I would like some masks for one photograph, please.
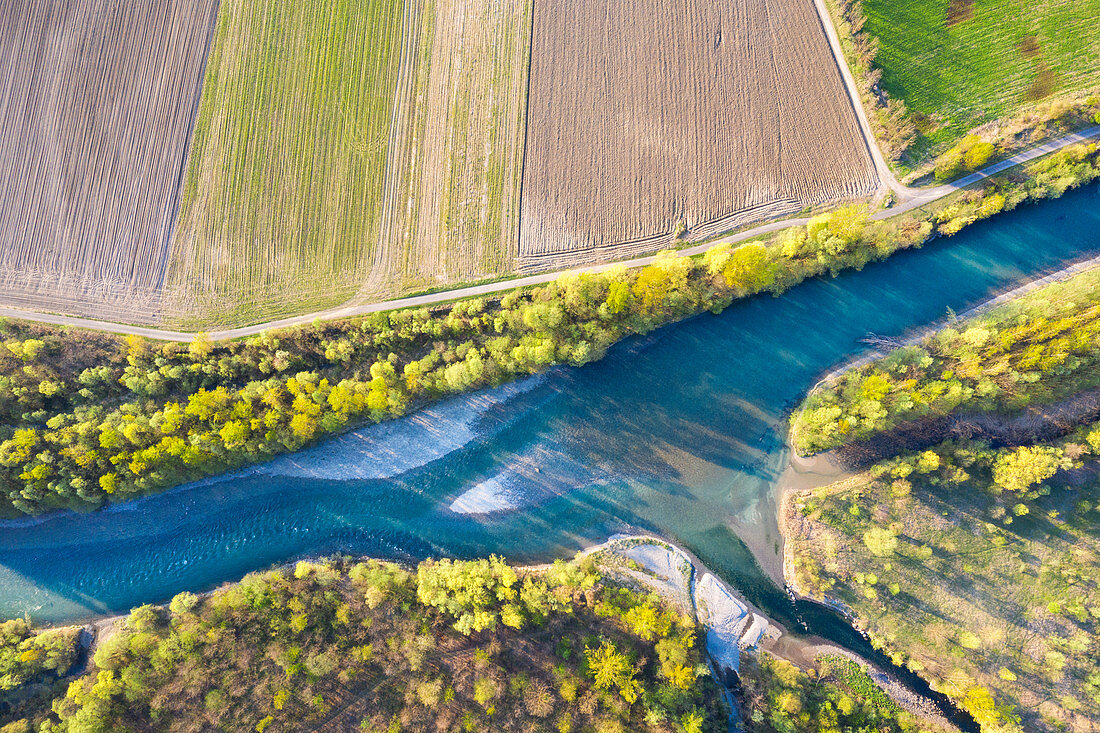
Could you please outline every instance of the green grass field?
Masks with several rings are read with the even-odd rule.
[[[1100,82],[1100,0],[863,0],[867,19],[864,30],[879,39],[880,49],[875,64],[883,69],[882,84],[891,97],[904,99],[926,135],[917,141],[915,152],[934,152],[976,125],[1011,113],[1030,102],[1052,95],[1090,88]]]
[[[165,320],[186,323],[190,315],[202,320],[245,321],[337,302],[355,293],[376,247],[392,108],[400,58],[404,0],[312,0],[286,1],[228,0],[221,6],[193,140],[167,284]]]

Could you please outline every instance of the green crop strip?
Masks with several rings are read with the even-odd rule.
[[[183,321],[197,313],[226,311],[256,317],[348,297],[356,288],[377,236],[389,128],[401,49],[403,1],[258,3],[247,0],[233,0],[222,5],[192,145],[169,284],[167,317]]]
[[[1026,104],[1053,94],[1085,89],[1100,81],[1100,0],[995,0],[865,0],[863,6],[867,19],[863,31],[878,39],[879,49],[874,64],[882,70],[882,86],[892,98],[903,99],[911,111],[922,119],[917,126],[926,132],[925,146],[942,147],[976,125],[1011,114]]]

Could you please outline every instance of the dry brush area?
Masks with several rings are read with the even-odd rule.
[[[790,214],[808,206],[869,195],[879,186],[873,165],[811,0],[709,2],[705,0],[612,0],[602,3],[559,0],[535,3],[529,105],[518,264],[520,270],[543,269],[655,250],[671,242],[681,221],[692,238],[701,238],[751,221]]]
[[[153,321],[165,272],[182,166],[185,159],[217,4],[216,0],[0,0],[0,193],[0,298],[7,304],[132,321]]]

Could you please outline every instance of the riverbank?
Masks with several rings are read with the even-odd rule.
[[[859,463],[899,452],[924,440],[939,442],[953,436],[978,438],[984,435],[994,442],[1011,441],[1014,432],[1048,430],[1078,414],[1088,417],[1088,391],[1100,387],[1096,369],[1100,356],[1092,344],[1100,330],[1100,258],[1091,258],[1008,291],[963,314],[921,329],[910,337],[898,340],[882,339],[888,348],[853,361],[810,390],[792,417],[789,441],[801,453],[835,450]],[[1022,424],[1001,424],[1002,417],[1028,408],[1034,414]]]
[[[843,478],[846,472],[828,453],[804,458],[791,450],[787,466],[776,481],[774,490],[770,496],[771,502],[770,508],[776,517],[780,516],[784,497],[793,492],[814,488],[832,483]],[[778,546],[753,533],[738,532],[740,522],[733,520],[730,525],[732,529],[751,551],[757,563],[771,581],[781,588],[786,586],[784,567],[785,536],[780,524]]]
[[[186,347],[135,341],[100,343],[93,336],[37,332],[26,324],[4,324],[11,357],[0,365],[14,376],[7,388],[13,433],[1,446],[0,482],[15,509],[32,515],[60,508],[88,509],[133,498],[297,450],[361,423],[391,420],[432,401],[540,372],[555,364],[581,365],[602,359],[613,343],[709,311],[716,313],[762,292],[778,295],[807,280],[870,264],[1034,200],[1057,196],[1100,175],[1100,154],[1094,144],[1068,148],[980,189],[964,192],[935,211],[924,210],[885,222],[854,206],[824,214],[761,244],[710,246],[700,259],[667,252],[640,270],[614,269],[598,274],[564,276],[551,284],[506,295],[498,301],[463,301],[438,311],[402,311],[217,344],[201,339]]]
[[[206,594],[180,593],[167,604],[136,607],[122,622],[105,620],[92,668],[43,704],[20,714],[35,730],[59,723],[62,729],[117,730],[183,724],[204,730],[318,730],[387,729],[396,718],[404,730],[526,730],[548,725],[577,730],[610,726],[618,730],[671,733],[682,728],[715,731],[727,728],[718,684],[700,671],[705,660],[691,628],[678,622],[679,614],[660,603],[604,581],[587,566],[560,562],[539,573],[526,573],[493,556],[470,562],[426,561],[411,569],[376,560],[335,557],[250,574]]]
[[[1100,267],[1100,255],[1083,260],[1031,280],[1021,285],[1010,288],[961,313],[949,315],[931,324],[922,326],[908,333],[887,337],[890,350],[915,345],[942,329],[983,315],[1000,305],[1033,292],[1048,285],[1065,281],[1078,275]],[[818,380],[809,391],[811,392],[827,384],[834,382],[846,373],[879,359],[890,352],[879,349],[870,348],[863,354],[856,356],[830,371]]]
[[[1028,441],[1053,439],[1081,422],[1094,420],[1100,413],[1100,394],[1096,390],[1086,389],[1051,404],[1030,406],[1025,413],[1013,416],[968,412],[926,417],[902,424],[863,440],[846,443],[842,446],[807,456],[798,452],[800,423],[792,417],[787,443],[791,451],[791,465],[823,465],[815,461],[820,456],[826,463],[852,470],[905,450],[915,450],[956,437],[989,441],[996,445],[1018,445]],[[1013,301],[1052,285],[1063,283],[1100,268],[1100,256],[1094,256],[1012,287],[961,313],[954,314],[896,337],[882,338],[887,346],[871,349],[847,361],[818,380],[807,393],[807,397],[821,389],[833,385],[847,374],[885,358],[898,349],[919,345],[946,328],[964,330],[968,323]]]
[[[803,671],[815,670],[821,656],[841,656],[854,661],[866,670],[871,677],[898,705],[921,719],[950,730],[956,729],[940,712],[935,703],[903,684],[897,677],[853,652],[819,638],[795,635],[757,608],[735,589],[714,575],[697,557],[678,545],[650,535],[623,535],[585,549],[576,557],[593,559],[602,572],[611,576],[618,582],[657,594],[684,610],[705,630],[706,648],[712,668],[719,680],[729,680],[728,671],[740,674],[742,655],[767,654],[791,663]]]
[[[932,723],[950,730],[949,722],[938,713],[933,703],[902,684],[896,677],[850,651],[815,637],[794,636],[714,574],[695,555],[670,542],[648,535],[623,535],[587,548],[576,555],[574,565],[590,559],[601,575],[614,585],[654,593],[699,624],[706,657],[714,677],[722,682],[730,709],[737,710],[737,676],[745,655],[768,654],[788,662],[805,671],[817,669],[821,656],[842,656],[856,661],[902,708]],[[129,615],[111,615],[89,620],[84,626],[85,664],[99,648],[113,643],[112,638],[123,631]],[[275,571],[286,577],[305,577],[323,567],[328,560],[318,557],[282,563],[259,576]],[[199,594],[185,594],[179,608],[195,607],[243,586],[239,580]],[[538,575],[556,572],[551,564],[515,568],[519,573],[532,572]],[[83,664],[65,677],[71,681],[86,671]],[[346,562],[359,562],[363,559],[350,559]]]
[[[822,655],[837,655],[851,659],[869,668],[870,677],[878,684],[900,705],[912,713],[935,723],[957,729],[941,712],[942,708],[930,698],[915,692],[895,675],[873,664],[850,650],[831,644],[799,641],[792,650],[784,646],[782,638],[773,653],[800,666]],[[801,517],[793,505],[792,498],[803,492],[834,483],[825,483],[799,488],[790,487],[781,494],[779,502],[779,523],[784,539],[780,582],[786,589],[792,600],[810,604],[820,605],[840,615],[864,638],[868,638],[864,629],[860,627],[856,614],[847,606],[826,596],[816,598],[799,585],[794,568],[797,560],[790,543],[787,539]],[[941,704],[954,704],[941,694]],[[966,714],[956,707],[955,714]],[[856,475],[849,477],[853,480],[859,479]]]
[[[813,543],[812,534],[794,504],[794,497],[825,485],[841,491],[850,483],[854,486],[867,482],[867,477],[853,472],[870,463],[896,454],[900,451],[925,448],[953,437],[988,440],[995,445],[1024,445],[1062,436],[1078,425],[1095,420],[1100,414],[1100,390],[1087,390],[1053,404],[1033,407],[1025,413],[1010,417],[988,414],[955,415],[911,426],[912,430],[888,432],[875,442],[804,456],[797,453],[793,428],[789,435],[790,462],[777,484],[777,521],[782,539],[782,550],[778,566],[772,553],[754,551],[759,563],[775,581],[787,588],[793,598],[811,602],[823,603],[856,624],[856,613],[842,603],[800,587],[795,567],[799,560],[789,539],[796,534]],[[900,342],[899,346],[916,344],[945,326],[982,315],[1001,305],[1055,283],[1062,282],[1100,266],[1100,258],[1093,257],[1007,290],[960,314],[936,325],[924,327]],[[870,354],[857,359],[819,381],[814,389],[852,369],[883,357],[879,354]]]
[[[1094,731],[1098,706],[1087,676],[1095,670],[1096,619],[1087,612],[1100,596],[1097,586],[1097,463],[1100,423],[1082,425],[1070,437],[999,450],[981,444],[953,441],[892,458],[827,488],[791,494],[784,504],[782,522],[790,546],[785,558],[789,586],[797,595],[825,602],[853,620],[877,646],[948,695],[990,730]],[[1024,477],[1010,472],[1029,456],[1051,458],[1050,465]]]
[[[955,700],[989,729],[1094,731],[1095,711],[1091,688],[1080,683],[1092,669],[1094,624],[1089,614],[1066,612],[1066,604],[1087,607],[1096,596],[1095,584],[1075,579],[1094,577],[1096,524],[1093,514],[1100,396],[1094,369],[1098,289],[1094,259],[1078,263],[1005,292],[901,345],[920,346],[912,358],[879,356],[883,360],[828,392],[839,400],[838,417],[860,395],[890,409],[897,392],[911,396],[933,381],[965,395],[969,378],[1000,377],[970,393],[987,398],[932,411],[931,415],[886,423],[815,456],[859,473],[840,476],[826,488],[785,491],[781,497],[778,520],[784,538],[783,575],[793,596],[834,607],[885,650]],[[1058,674],[1050,674],[1046,660],[1057,660]],[[1072,636],[1080,641],[1065,648],[1059,641]],[[1064,567],[1067,575],[1046,572],[1053,566]],[[797,445],[796,429],[788,440]]]

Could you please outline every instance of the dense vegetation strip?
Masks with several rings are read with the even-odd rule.
[[[87,669],[28,695],[46,669],[64,675],[75,661],[75,628],[33,633],[22,620],[0,625],[0,669],[15,670],[3,678],[4,688],[24,697],[21,707],[0,708],[0,729],[6,733],[101,731],[298,730],[443,731],[541,731],[615,733],[639,731],[690,733],[727,730],[727,712],[704,655],[701,634],[689,610],[602,577],[596,557],[532,569],[515,568],[496,557],[472,561],[426,561],[411,570],[376,560],[326,559],[257,574],[204,596],[181,592],[166,606],[139,606],[102,636]],[[908,713],[879,688],[860,664],[845,658],[822,656],[803,670],[770,655],[745,653],[741,673],[740,714],[749,733],[938,733],[941,729]]]
[[[640,270],[564,276],[547,286],[511,292],[498,301],[472,299],[435,310],[397,311],[217,344],[198,340],[187,346],[85,333],[76,335],[19,322],[5,323],[0,358],[0,483],[10,511],[37,513],[61,507],[93,508],[263,460],[360,423],[399,416],[431,400],[543,370],[555,362],[579,365],[600,358],[615,341],[708,310],[719,312],[736,298],[759,292],[779,293],[806,278],[856,267],[941,234],[951,235],[970,223],[1030,199],[1056,195],[1100,174],[1096,145],[1073,147],[965,194],[935,212],[915,212],[890,221],[870,221],[862,207],[846,207],[769,239],[732,249],[719,245],[697,260],[668,254]]]
[[[861,441],[901,426],[958,412],[1011,412],[1031,405],[1051,403],[1100,385],[1100,268],[1048,286],[967,321],[942,328],[919,343],[899,348],[883,358],[849,371],[812,391],[793,418],[793,441],[800,452],[811,453]]]
[[[755,733],[838,733],[851,731],[885,733],[930,733],[941,730],[939,726],[908,713],[877,685],[862,665],[849,658],[832,655],[820,656],[810,668],[803,670],[791,663],[767,654],[749,656],[741,669],[743,716],[749,730]]]
[[[288,731],[292,730],[449,731],[662,731],[684,733],[726,730],[726,712],[702,654],[693,619],[656,599],[602,581],[591,566],[560,562],[539,571],[523,571],[492,558],[471,562],[427,561],[412,571],[377,561],[324,560],[257,574],[204,597],[182,592],[167,607],[143,606],[132,611],[96,648],[90,669],[49,706],[23,720],[41,731]]]
[[[207,323],[214,314],[225,323],[309,309],[342,301],[357,291],[377,240],[389,133],[401,48],[404,0],[261,2],[254,0],[227,0],[221,4],[193,137],[165,295],[164,317],[174,321]]]
[[[865,473],[834,485],[795,494],[787,506],[788,576],[802,593],[842,604],[869,633],[873,643],[924,677],[974,715],[985,731],[1090,731],[1100,716],[1100,673],[1095,662],[1100,655],[1100,423],[1080,428],[1059,442],[993,450],[980,443],[954,442],[880,462]]]
[[[20,719],[38,709],[49,706],[50,699],[64,693],[67,684],[62,678],[71,672],[81,659],[83,650],[80,641],[80,628],[72,627],[36,631],[23,619],[0,622],[0,732],[11,733],[4,725],[14,719]]]
[[[1100,3],[1095,0],[997,0],[837,0],[835,9],[845,29],[853,34],[848,50],[863,78],[869,95],[883,105],[885,118],[900,135],[886,141],[912,143],[907,160],[915,164],[942,151],[975,127],[1011,117],[1039,100],[1095,89],[1100,80],[1100,41],[1096,19],[1100,16]]]

